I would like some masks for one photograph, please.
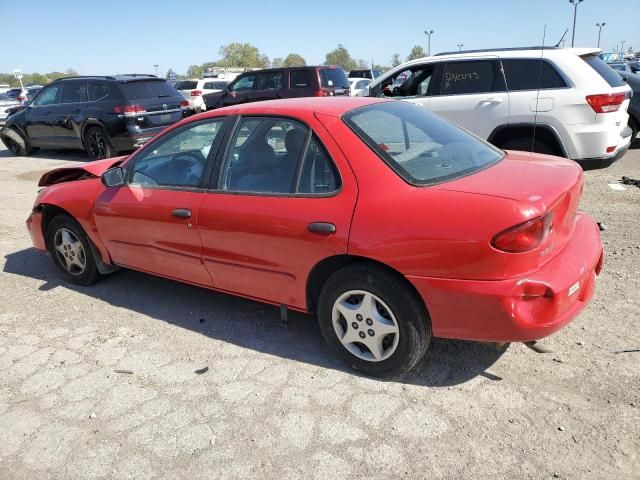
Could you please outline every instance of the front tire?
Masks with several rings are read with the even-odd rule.
[[[88,286],[96,282],[100,277],[89,239],[78,222],[66,215],[58,215],[52,219],[47,228],[47,246],[54,263],[64,279],[71,283]]]
[[[84,141],[85,149],[91,161],[113,157],[116,153],[112,145],[111,140],[103,128],[96,126],[87,129],[84,136]]]
[[[321,331],[332,352],[346,364],[368,375],[391,378],[406,373],[417,364],[426,352],[431,340],[431,325],[425,306],[417,295],[401,277],[376,266],[361,264],[344,268],[331,276],[323,288],[318,303],[318,317]]]
[[[18,132],[12,128],[7,128],[2,132],[1,139],[4,144],[14,155],[19,156],[28,156],[32,150],[29,144],[25,138]]]

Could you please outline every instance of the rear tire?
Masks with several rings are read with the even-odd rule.
[[[629,127],[631,128],[632,132],[630,143],[632,145],[637,138],[637,136],[639,131],[639,127],[638,123],[634,118],[630,117],[628,123]]]
[[[80,225],[76,220],[67,215],[58,215],[51,220],[47,228],[47,247],[55,265],[65,280],[71,283],[86,286],[92,285],[101,277],[94,256],[89,239]]]
[[[359,264],[347,267],[333,274],[324,285],[318,301],[318,319],[322,333],[332,353],[351,367],[368,375],[390,378],[406,373],[417,364],[426,353],[432,337],[430,319],[423,303],[401,277],[374,265]]]
[[[5,146],[16,156],[28,156],[32,151],[32,150],[27,141],[19,132],[12,128],[6,128],[2,133],[0,137]]]
[[[542,140],[536,138],[532,143],[532,139],[529,137],[516,137],[505,140],[499,147],[506,150],[514,150],[528,152],[532,152],[532,146],[533,144],[533,152],[551,155],[557,155],[557,154],[552,147]]]
[[[84,141],[85,149],[91,161],[92,160],[98,160],[112,157],[116,154],[108,134],[104,130],[104,129],[98,126],[94,126],[87,129],[84,136]]]

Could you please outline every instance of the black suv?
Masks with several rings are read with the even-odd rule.
[[[111,157],[121,152],[133,150],[168,126],[182,119],[187,113],[188,104],[179,92],[165,80],[151,75],[132,75],[72,77],[57,80],[44,87],[35,98],[18,111],[7,118],[6,124],[0,132],[0,140],[16,155],[28,155],[34,148],[85,149],[92,160]]]
[[[340,67],[332,66],[308,66],[306,67],[278,68],[250,71],[242,74],[229,84],[226,91],[211,93],[203,96],[207,110],[249,102],[286,98],[344,95],[349,95],[349,82],[344,72]]]

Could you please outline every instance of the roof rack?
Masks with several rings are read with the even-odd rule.
[[[484,49],[468,50],[456,51],[440,52],[433,56],[439,56],[459,54],[468,53],[476,53],[499,52],[511,51],[534,50],[550,50],[561,49],[560,47],[550,46],[532,46],[528,47],[520,47],[502,48]]]
[[[110,79],[114,79],[116,78],[112,76],[100,75],[78,75],[74,76],[67,76],[56,79],[56,81],[64,80],[79,79],[95,78]]]

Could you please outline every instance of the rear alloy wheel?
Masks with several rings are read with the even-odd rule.
[[[100,127],[91,127],[86,131],[84,140],[85,148],[90,159],[93,160],[98,160],[112,157],[115,153],[112,146],[109,138],[105,131]]]
[[[65,215],[59,215],[52,219],[47,229],[47,246],[56,266],[66,280],[73,283],[87,286],[93,284],[100,276],[89,240],[82,228],[75,220]]]
[[[425,354],[431,339],[431,325],[425,306],[402,277],[375,265],[359,264],[344,268],[331,276],[323,288],[318,303],[318,319],[324,337],[334,354],[353,368],[369,375],[381,377],[394,377],[402,374],[414,367]]]
[[[6,128],[2,133],[1,137],[2,141],[5,145],[14,155],[19,156],[26,156],[30,154],[32,150],[26,140],[22,136],[22,135],[12,128]]]

